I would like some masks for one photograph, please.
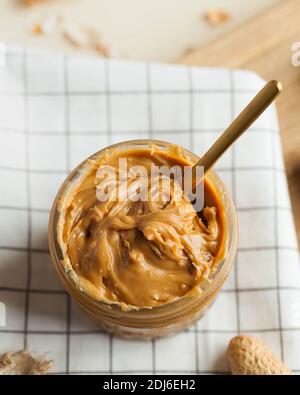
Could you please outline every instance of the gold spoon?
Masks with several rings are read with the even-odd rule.
[[[279,81],[273,80],[267,83],[237,117],[209,149],[199,161],[192,167],[192,190],[202,181],[202,177],[197,179],[196,174],[196,168],[200,166],[204,167],[204,174],[208,171],[227,149],[236,141],[267,108],[281,91],[282,89],[282,85]]]

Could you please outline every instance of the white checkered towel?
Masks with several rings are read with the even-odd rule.
[[[73,167],[90,154],[112,143],[135,138],[155,138],[177,143],[201,155],[265,83],[255,74],[243,71],[141,63],[70,56],[8,47],[0,68],[0,300],[2,323],[0,329],[0,352],[28,348],[39,353],[48,352],[54,363],[53,373],[228,373],[225,351],[229,340],[238,333],[247,333],[259,336],[294,370],[300,372],[300,268],[295,234],[282,157],[275,106],[268,110],[218,163],[216,169],[231,190],[238,210],[240,233],[238,257],[229,279],[213,307],[194,327],[173,337],[151,342],[121,340],[101,332],[84,317],[63,290],[50,261],[47,243],[47,222],[51,205],[59,186]],[[4,303],[6,307],[6,326],[4,322]]]

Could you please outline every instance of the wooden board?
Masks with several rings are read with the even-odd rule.
[[[300,0],[283,0],[279,4],[267,10],[220,38],[216,41],[191,51],[178,62],[191,65],[236,67],[255,71],[267,80],[274,79],[280,80],[283,84],[284,89],[277,101],[277,105],[284,156],[298,239],[300,243],[300,105],[300,67],[293,66],[291,60],[292,54],[291,45],[295,42],[300,42]]]

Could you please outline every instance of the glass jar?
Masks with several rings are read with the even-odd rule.
[[[62,251],[58,241],[57,232],[57,225],[60,217],[59,204],[62,194],[70,189],[82,174],[83,168],[86,161],[84,161],[71,172],[61,187],[54,202],[50,215],[48,237],[50,251],[53,263],[66,289],[84,312],[103,329],[113,334],[128,338],[150,339],[175,333],[186,328],[191,325],[202,315],[215,299],[228,275],[235,257],[237,246],[237,222],[236,211],[231,197],[224,183],[213,170],[209,171],[206,176],[218,195],[224,208],[225,218],[225,252],[224,259],[219,262],[216,270],[210,277],[211,282],[201,285],[201,293],[194,295],[186,295],[173,302],[153,308],[140,308],[136,310],[123,311],[118,305],[111,305],[100,301],[96,301],[79,289],[66,271],[62,263]],[[124,142],[107,147],[120,150],[148,148],[150,143],[156,145],[162,150],[167,150],[171,144],[166,142],[154,140],[135,140]],[[182,155],[193,163],[199,159],[196,155],[183,148]],[[93,155],[89,159],[95,158],[104,151],[102,150]]]

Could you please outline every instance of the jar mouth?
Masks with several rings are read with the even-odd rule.
[[[58,262],[56,267],[59,271],[60,276],[68,289],[67,285],[73,281],[72,285],[76,287],[82,297],[90,304],[94,306],[100,306],[110,314],[116,313],[127,310],[123,308],[119,302],[113,302],[93,299],[89,294],[78,288],[63,266],[64,253],[58,240],[57,227],[61,213],[59,209],[59,204],[60,198],[68,188],[71,188],[73,183],[77,180],[87,162],[96,158],[106,150],[116,149],[125,151],[131,148],[149,148],[150,144],[158,146],[161,149],[167,149],[175,144],[160,140],[145,139],[139,140],[131,140],[111,145],[91,155],[77,166],[69,175],[64,182],[58,192],[51,210],[49,223],[48,236],[51,257],[53,262]],[[237,217],[235,208],[232,199],[228,190],[224,183],[214,170],[209,170],[206,176],[219,193],[225,213],[225,246],[226,250],[224,259],[216,264],[215,270],[209,274],[208,281],[196,287],[200,287],[201,291],[198,301],[201,302],[209,298],[218,291],[226,279],[232,265],[236,251],[237,245]],[[180,306],[184,303],[188,303],[194,300],[193,296],[188,293],[174,300],[158,306],[136,306],[126,305],[131,308],[126,312],[134,315],[143,313],[147,315],[159,314],[163,315],[165,309],[173,308],[181,310]],[[181,147],[183,157],[194,163],[200,158],[187,149]]]

